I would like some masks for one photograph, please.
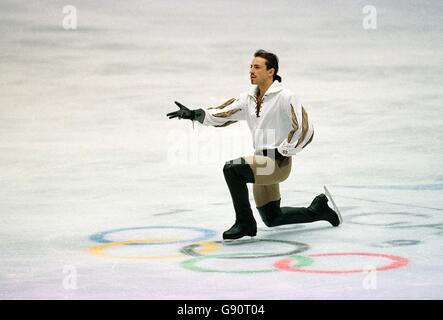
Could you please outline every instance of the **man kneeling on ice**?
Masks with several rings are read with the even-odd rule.
[[[253,193],[256,206],[264,223],[269,227],[289,224],[306,223],[322,220],[327,221],[333,226],[338,226],[342,220],[340,214],[328,207],[328,199],[324,193],[316,196],[308,207],[280,207],[281,195],[280,197],[279,183],[287,179],[291,171],[292,157],[312,142],[314,134],[313,126],[305,109],[292,92],[281,85],[282,80],[278,73],[278,59],[275,54],[259,49],[254,55],[250,68],[251,90],[240,95],[237,99],[233,98],[214,108],[190,110],[179,102],[174,103],[181,109],[167,114],[170,119],[174,118],[196,120],[205,126],[224,127],[241,120],[246,120],[252,134],[255,153],[251,156],[247,156],[226,162],[223,169],[224,174],[232,199],[236,216],[234,225],[228,230],[223,233],[223,239],[238,239],[244,236],[256,236],[257,228],[249,200],[247,183],[253,183]]]

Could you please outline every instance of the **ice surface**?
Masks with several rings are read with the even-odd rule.
[[[184,299],[442,299],[443,174],[442,47],[443,4],[439,1],[370,1],[377,10],[377,30],[365,30],[362,26],[364,1],[69,1],[77,8],[78,30],[63,30],[63,4],[56,1],[13,1],[0,2],[0,68],[1,72],[0,101],[0,299],[70,299],[75,298]],[[190,121],[167,120],[166,113],[175,110],[174,99],[193,107],[207,107],[227,100],[248,89],[248,69],[253,52],[260,47],[278,53],[283,84],[300,96],[316,128],[314,142],[294,159],[292,174],[281,186],[283,206],[306,206],[327,184],[341,210],[345,223],[336,229],[324,222],[267,229],[256,214],[260,228],[256,240],[230,244],[219,242],[222,232],[233,224],[233,209],[221,170],[225,161],[253,153],[247,125],[242,123],[223,128],[192,127]],[[276,264],[289,266],[290,271],[276,268]]]

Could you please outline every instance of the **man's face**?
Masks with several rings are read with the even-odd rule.
[[[251,84],[260,85],[270,80],[272,81],[272,78],[274,73],[274,69],[272,68],[268,70],[266,68],[266,60],[263,58],[259,57],[255,57],[252,62],[250,68],[250,74]]]

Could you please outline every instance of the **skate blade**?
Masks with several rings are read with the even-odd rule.
[[[324,186],[325,194],[327,197],[331,202],[333,206],[334,210],[337,214],[339,218],[340,224],[344,223],[343,222],[343,219],[341,213],[334,200],[332,197],[331,193],[329,191],[326,186]]]
[[[256,240],[256,236],[244,236],[244,237],[237,239],[224,239],[221,241],[220,242],[225,245],[229,245],[244,244],[251,243],[259,241],[257,238]]]

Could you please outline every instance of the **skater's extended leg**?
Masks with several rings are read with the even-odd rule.
[[[327,203],[329,199],[323,194],[316,196],[309,207],[280,207],[280,200],[272,201],[269,202],[265,205],[257,208],[261,216],[264,223],[269,227],[289,224],[308,223],[322,220],[327,221],[334,226],[338,226],[340,223],[337,213],[330,208]]]

